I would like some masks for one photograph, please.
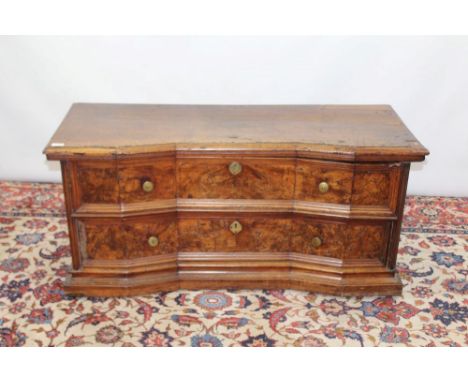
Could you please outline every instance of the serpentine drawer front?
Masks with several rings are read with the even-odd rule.
[[[132,295],[181,288],[292,288],[343,295],[400,294],[402,286],[395,267],[410,162],[424,160],[428,152],[413,136],[389,105],[352,106],[239,106],[74,104],[44,151],[48,159],[61,161],[72,258],[72,269],[65,283],[67,293],[100,296]]]

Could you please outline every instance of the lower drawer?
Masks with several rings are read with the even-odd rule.
[[[293,252],[342,259],[377,259],[381,260],[385,259],[389,237],[391,223],[379,221],[380,222],[340,222],[299,217],[293,220],[291,235],[291,242],[290,251]]]
[[[340,259],[385,259],[391,223],[384,221],[367,222],[357,221],[340,221],[297,216],[281,216],[234,214],[210,216],[199,215],[195,216],[181,216],[177,218],[175,214],[170,214],[122,219],[100,218],[89,218],[76,220],[78,246],[81,259],[108,260],[134,259],[181,252],[217,252],[238,253],[243,252],[284,253],[288,252]]]
[[[289,234],[291,227],[291,220],[287,218],[242,217],[234,216],[235,217],[203,218],[181,218],[178,223],[179,227],[179,251],[184,252],[287,252],[289,249]]]
[[[391,223],[383,221],[369,222],[346,222],[300,217],[299,216],[282,218],[274,217],[245,217],[241,216],[228,217],[210,217],[184,218],[180,219],[178,224],[179,244],[179,251],[184,252],[292,252],[341,259],[377,259],[381,260],[385,258]]]
[[[82,259],[108,260],[115,260],[139,258],[171,253],[177,253],[177,227],[175,215],[174,216],[134,218],[130,219],[82,219],[76,221],[78,236],[78,243],[80,254]]]

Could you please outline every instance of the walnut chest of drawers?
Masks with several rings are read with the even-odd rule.
[[[400,294],[402,286],[395,268],[410,161],[423,161],[428,152],[413,136],[389,105],[358,106],[235,106],[74,104],[44,151],[48,159],[61,161],[72,258],[72,269],[66,283],[68,293],[101,296],[128,295],[181,288],[293,288],[341,295]]]

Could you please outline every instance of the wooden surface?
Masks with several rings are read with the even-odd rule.
[[[160,151],[206,150],[287,150],[324,153],[349,159],[370,158],[379,154],[381,160],[397,159],[422,160],[428,153],[406,127],[391,107],[387,105],[367,105],[363,106],[335,105],[244,106],[178,105],[141,105],[87,104],[74,104],[44,151],[51,160],[80,155],[142,154]]]
[[[295,163],[292,159],[236,158],[182,158],[177,161],[178,179],[178,196],[183,198],[213,199],[218,198],[241,199],[292,199],[294,191],[295,171]],[[229,172],[229,165],[235,161],[242,166],[241,173],[234,175]]]
[[[68,293],[101,296],[132,295],[179,288],[294,288],[342,295],[399,294],[402,286],[395,269],[406,188],[411,161],[422,160],[426,153],[389,106],[171,106],[76,104],[73,108],[45,151],[48,157],[61,160],[73,269],[66,283]],[[234,161],[240,165],[240,171],[233,173],[229,167]],[[238,222],[242,229],[238,231],[231,230],[233,222]],[[149,245],[149,238],[158,238],[157,245]],[[152,188],[144,190],[144,182],[151,182]],[[318,186],[322,183],[328,184],[325,191]],[[57,147],[51,143],[64,143]]]

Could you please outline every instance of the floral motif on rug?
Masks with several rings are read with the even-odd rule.
[[[407,198],[402,236],[399,250],[398,267],[404,286],[402,297],[337,297],[292,290],[221,290],[177,291],[130,298],[91,298],[66,296],[63,291],[63,281],[71,262],[61,185],[53,184],[0,182],[0,346],[468,346],[468,198],[452,198],[415,196]]]

